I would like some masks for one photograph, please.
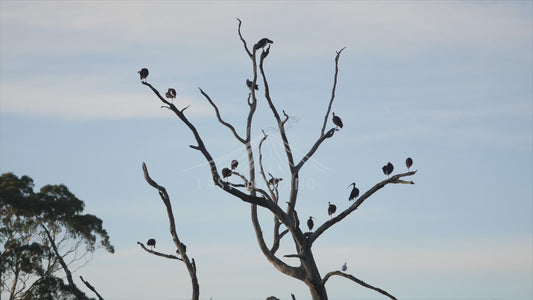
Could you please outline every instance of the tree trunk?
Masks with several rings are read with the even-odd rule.
[[[303,251],[303,257],[304,257],[301,261],[303,266],[306,271],[307,275],[305,282],[308,287],[309,287],[311,294],[313,300],[327,300],[328,298],[324,283],[322,282],[322,278],[319,271],[317,266],[311,249],[308,244],[303,247],[307,248]]]
[[[313,300],[327,300],[328,298],[326,290],[324,284],[320,283],[316,283],[306,282],[310,290],[311,294]]]

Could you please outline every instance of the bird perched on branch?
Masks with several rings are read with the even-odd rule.
[[[277,185],[284,179],[282,178],[272,178],[268,181],[270,185]]]
[[[223,168],[222,171],[223,178],[224,178],[228,177],[232,175],[232,171],[228,168]]]
[[[267,182],[271,185],[276,186],[284,179],[280,178],[276,178],[270,173],[267,174],[272,178]]]
[[[152,238],[148,240],[146,244],[148,245],[146,246],[150,246],[153,250],[154,247],[155,249],[156,243],[155,239]]]
[[[388,176],[393,172],[394,168],[394,167],[389,161],[388,164],[382,167],[383,173]]]
[[[272,44],[273,42],[273,41],[267,38],[263,38],[260,40],[254,45],[253,50],[255,51],[261,48],[263,48],[269,44]]]
[[[307,221],[307,225],[309,229],[309,231],[311,231],[314,225],[313,218],[311,215]]]
[[[251,90],[252,88],[253,82],[248,79],[247,78],[246,83],[247,87]],[[258,90],[258,86],[256,83],[254,86],[255,91],[256,90]]]
[[[234,170],[236,169],[238,165],[238,161],[236,160],[232,160],[231,165],[231,169]]]
[[[411,157],[408,157],[406,160],[406,165],[409,172],[410,167],[413,165],[413,161]]]
[[[338,127],[342,128],[343,127],[343,123],[340,117],[336,116],[334,112],[333,111],[333,116],[332,120],[334,124]]]
[[[165,95],[167,97],[165,98],[169,98],[171,99],[176,98],[176,90],[172,88],[169,88]]]
[[[346,261],[342,267],[342,271],[346,271],[347,269],[347,264]]]
[[[140,75],[140,80],[142,80],[146,81],[146,79],[149,74],[149,72],[147,68],[143,68],[138,72]]]
[[[356,186],[355,182],[351,184],[347,187],[349,187],[353,185],[353,188],[351,192],[349,197],[349,201],[350,201],[356,198],[359,194],[359,190]]]
[[[329,216],[333,215],[336,211],[337,207],[333,204],[332,205],[329,201],[328,204],[328,214]]]

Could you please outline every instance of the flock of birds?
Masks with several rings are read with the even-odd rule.
[[[238,167],[238,160],[232,160],[230,168],[222,168],[222,175],[224,179],[232,175],[234,170]],[[265,47],[270,44],[273,44],[273,41],[267,38],[262,38],[253,47],[254,52]],[[350,201],[356,199],[359,195],[360,192],[356,185],[355,181],[347,187],[353,186],[348,199]],[[341,118],[333,112],[332,115],[332,121],[336,127],[335,129],[343,128],[343,123]],[[388,176],[393,173],[394,167],[389,161],[387,164],[382,167],[383,173]],[[146,79],[149,74],[149,70],[145,67],[138,71],[140,76],[140,80],[146,82]],[[337,211],[337,206],[328,201],[328,215],[331,217]],[[176,98],[176,90],[172,88],[169,88],[165,95],[166,98],[172,99]],[[253,89],[258,90],[259,86],[248,79],[246,79],[246,86],[251,90]],[[268,183],[277,186],[282,179],[283,178],[275,178],[270,174],[271,178]],[[311,215],[307,221],[307,223],[310,233],[314,226],[314,219]],[[155,239],[149,239],[146,244],[150,247],[155,248],[156,243]],[[408,157],[406,160],[407,169],[409,170],[413,163],[412,158]],[[341,269],[345,272],[347,269],[347,265],[345,262]]]
[[[260,49],[264,49],[267,45],[273,44],[273,41],[267,38],[262,38],[255,44],[253,48],[254,52]],[[137,72],[140,76],[140,80],[146,82],[146,78],[147,78],[149,74],[149,70],[147,68],[143,68]],[[165,95],[166,98],[172,99],[176,98],[176,90],[172,88],[169,88]],[[258,90],[258,86],[256,83],[254,86],[253,82],[248,79],[247,78],[246,83],[246,84],[249,89],[252,89],[252,85],[255,90]]]
[[[352,185],[352,189],[349,195],[348,200],[350,201],[356,199],[359,195],[360,192],[356,185],[355,181],[348,186],[348,188]],[[386,163],[382,168],[383,173],[388,176],[393,173],[394,167],[391,162]],[[335,213],[337,209],[336,205],[335,205],[328,201],[328,214],[331,218]],[[309,232],[311,232],[314,226],[314,219],[311,215],[307,221],[307,225],[309,229]],[[408,157],[405,162],[408,172],[413,164],[413,159],[410,157]]]

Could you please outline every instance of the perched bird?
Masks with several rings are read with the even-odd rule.
[[[343,127],[343,123],[340,117],[336,116],[334,112],[333,113],[333,119],[332,117],[333,122],[336,126],[341,128]]]
[[[284,179],[280,178],[277,178],[273,177],[271,173],[268,173],[271,178],[268,182],[270,185],[277,185]]]
[[[223,178],[224,178],[228,177],[232,175],[232,171],[228,168],[223,168],[222,171]]]
[[[152,238],[147,241],[147,246],[149,246],[153,248],[151,249],[155,248],[156,244],[156,243],[155,239]]]
[[[231,169],[234,170],[236,169],[238,165],[238,161],[236,160],[232,160],[231,165]]]
[[[383,173],[388,176],[392,173],[394,168],[392,164],[389,161],[388,164],[382,167]]]
[[[353,188],[351,192],[349,197],[349,201],[350,201],[356,198],[359,194],[359,190],[356,186],[355,182],[351,184],[348,187],[352,185],[353,185]]]
[[[406,165],[408,169],[408,172],[413,163],[413,161],[411,157],[408,157],[406,160]]]
[[[176,90],[172,88],[169,88],[167,92],[166,93],[166,98],[170,98],[171,99],[176,98]]]
[[[140,80],[146,80],[146,79],[149,74],[149,72],[147,68],[143,68],[138,72],[140,75]]]
[[[346,271],[347,269],[347,264],[346,261],[342,267],[342,271]]]
[[[267,38],[263,38],[260,40],[254,45],[253,50],[255,51],[261,48],[263,48],[269,44],[272,44],[273,42],[273,41]]]
[[[328,215],[330,215],[330,216],[334,214],[335,213],[337,208],[336,207],[335,205],[330,203],[329,201],[328,204]]]
[[[252,88],[253,82],[248,79],[247,78],[246,83],[247,87],[251,90]],[[256,90],[258,90],[258,86],[256,83],[254,86],[255,91]]]
[[[271,185],[277,185],[284,179],[280,178],[272,178],[267,182]]]
[[[311,231],[314,225],[313,218],[311,215],[307,221],[307,225],[310,231]]]

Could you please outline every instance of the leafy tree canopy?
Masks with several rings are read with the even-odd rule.
[[[39,192],[35,192],[33,180],[27,176],[18,177],[10,172],[0,175],[0,242],[3,246],[0,255],[0,269],[2,276],[2,290],[10,292],[10,299],[75,299],[73,294],[57,273],[61,268],[58,258],[52,249],[50,240],[45,231],[45,227],[49,232],[51,237],[60,250],[61,258],[71,265],[82,264],[87,262],[86,256],[100,247],[113,254],[115,249],[111,244],[107,232],[102,225],[102,220],[92,214],[83,214],[84,202],[71,193],[65,185],[47,185],[42,187]]]

